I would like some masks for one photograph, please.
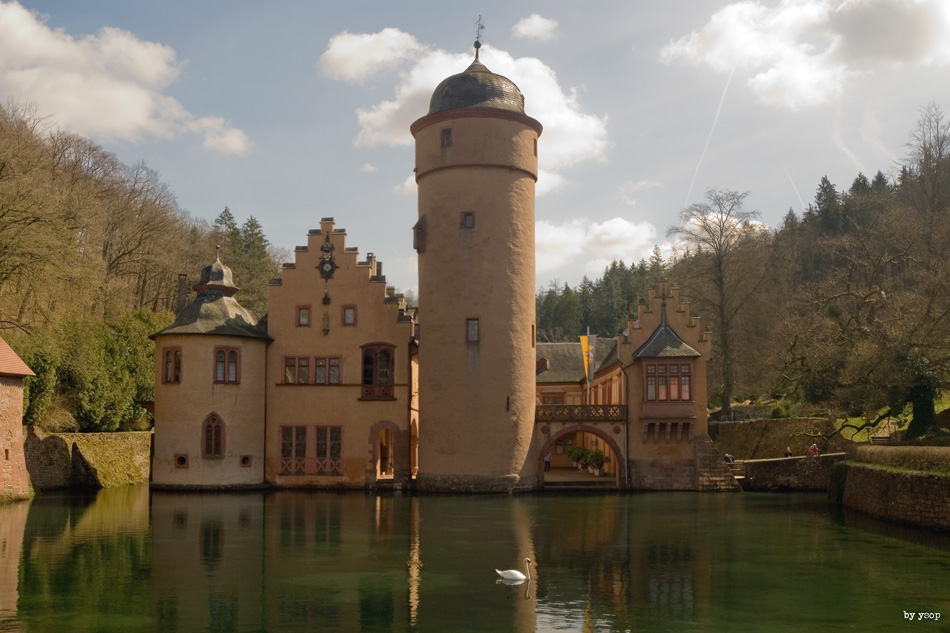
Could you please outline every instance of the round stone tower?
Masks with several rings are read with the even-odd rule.
[[[415,140],[419,219],[414,229],[414,245],[418,253],[420,323],[419,378],[420,431],[418,487],[423,490],[491,492],[531,489],[537,486],[537,460],[527,458],[534,425],[535,393],[535,188],[537,177],[537,144],[543,126],[524,112],[524,97],[513,81],[489,71],[479,60],[477,41],[475,61],[463,72],[443,80],[434,91],[428,114],[411,124]]]

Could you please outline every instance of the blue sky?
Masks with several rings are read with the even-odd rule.
[[[52,123],[97,141],[128,165],[142,160],[160,173],[189,214],[211,221],[227,205],[240,222],[254,214],[274,245],[291,251],[327,215],[348,231],[348,245],[377,254],[391,283],[405,290],[416,286],[411,230],[417,216],[409,123],[424,115],[432,89],[443,77],[462,71],[470,62],[479,11],[482,17],[482,59],[489,68],[514,80],[526,96],[526,111],[545,126],[539,146],[541,174],[536,208],[539,288],[554,279],[576,285],[585,274],[595,278],[612,259],[639,261],[657,245],[668,250],[667,230],[684,207],[699,201],[708,187],[751,192],[745,203],[773,228],[791,207],[801,214],[824,174],[845,191],[857,173],[894,172],[922,107],[931,102],[950,109],[950,3],[946,0],[782,0],[766,2],[679,0],[661,3],[624,0],[466,3],[357,1],[344,3],[227,1],[179,2],[0,0],[0,98],[34,104]]]

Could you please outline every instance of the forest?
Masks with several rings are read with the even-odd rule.
[[[709,188],[701,202],[682,210],[668,232],[673,252],[665,257],[657,246],[649,259],[628,265],[615,260],[597,280],[585,278],[575,287],[553,281],[537,295],[538,338],[542,341],[574,340],[586,331],[610,338],[621,334],[650,287],[663,278],[674,284],[713,335],[714,351],[709,363],[710,405],[727,417],[736,402],[776,402],[788,410],[810,406],[869,423],[908,412],[912,437],[934,430],[936,400],[950,382],[950,125],[937,105],[927,105],[910,133],[903,162],[869,177],[859,172],[845,189],[822,177],[812,201],[800,216],[790,209],[779,227],[768,228],[745,203],[748,193]],[[243,306],[266,310],[267,284],[289,255],[272,248],[253,214],[240,226],[226,207],[211,225],[184,212],[158,174],[142,163],[127,167],[95,143],[56,128],[27,105],[0,105],[0,334],[37,374],[26,382],[25,422],[50,430],[106,431],[149,428],[150,419],[139,403],[152,400],[152,334],[173,321],[179,274],[187,273],[189,289],[217,254],[234,270]]]
[[[277,275],[283,255],[270,246],[258,221],[252,215],[240,227],[227,207],[211,226],[184,213],[159,175],[142,163],[128,167],[93,142],[56,129],[29,106],[0,104],[0,334],[37,375],[25,381],[25,422],[51,430],[105,431],[150,428],[149,416],[139,403],[153,399],[153,345],[148,336],[171,323],[177,298],[179,274],[187,274],[189,290],[203,267],[214,261],[217,250],[242,282],[241,302],[248,308],[266,309],[267,281]]]
[[[901,414],[912,419],[905,437],[920,436],[935,430],[935,401],[950,382],[950,127],[938,105],[925,106],[906,143],[907,154],[889,179],[881,170],[870,178],[859,172],[845,190],[822,177],[812,201],[800,216],[790,209],[776,229],[765,226],[755,211],[745,208],[747,193],[709,189],[702,202],[684,209],[668,233],[674,251],[665,260],[657,248],[649,259],[635,263],[613,262],[598,280],[584,278],[576,288],[554,282],[536,296],[539,340],[573,340],[586,331],[610,338],[622,333],[649,288],[662,278],[677,286],[705,327],[712,331],[714,352],[709,364],[710,405],[729,417],[734,402],[776,402],[786,408],[819,407],[862,428]]]

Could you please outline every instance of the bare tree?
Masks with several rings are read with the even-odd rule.
[[[757,212],[744,210],[743,204],[748,192],[709,189],[704,196],[704,202],[692,205],[681,212],[679,225],[669,229],[668,236],[677,238],[686,253],[680,261],[681,280],[693,305],[700,313],[711,317],[714,334],[713,338],[721,370],[722,416],[731,416],[731,403],[736,387],[736,320],[752,297],[758,292],[766,278],[764,259],[767,249],[762,248],[762,242],[768,238],[768,230],[754,221],[758,216]]]

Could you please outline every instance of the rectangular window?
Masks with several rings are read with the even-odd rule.
[[[357,307],[354,305],[349,305],[347,306],[343,306],[342,311],[342,324],[345,326],[355,326],[357,323]]]
[[[441,130],[441,147],[452,147],[452,128],[445,128]]]
[[[220,383],[240,383],[240,350],[236,348],[215,348],[214,353],[215,364],[214,367],[214,381]]]
[[[479,331],[479,319],[475,318],[471,318],[466,320],[466,342],[478,342],[480,334]]]
[[[680,376],[669,376],[669,391],[670,395],[669,399],[672,401],[679,400],[680,388]],[[671,370],[677,366],[671,366]]]
[[[165,350],[164,354],[163,369],[163,383],[179,383],[181,374],[181,352],[180,348],[171,348]]]
[[[341,358],[337,357],[314,358],[314,380],[315,384],[340,384],[340,380]]]
[[[648,375],[647,380],[647,401],[656,401],[656,377]]]
[[[298,306],[296,310],[296,325],[299,327],[310,327],[310,306]]]
[[[564,395],[543,395],[542,398],[542,404],[549,405],[564,405]]]
[[[335,476],[342,475],[342,426],[316,426],[316,470],[314,474]]]
[[[460,220],[460,224],[461,228],[466,229],[470,229],[474,228],[475,221],[473,212],[462,212]]]
[[[287,357],[285,360],[285,369],[284,384],[309,384],[310,366],[310,361],[309,357]]]
[[[665,401],[668,399],[667,386],[667,380],[666,376],[657,376],[657,399],[661,401]]]
[[[681,399],[685,401],[691,400],[690,387],[690,378],[687,374],[687,376],[681,376]]]
[[[304,475],[306,468],[306,446],[307,426],[280,426],[281,438],[281,454],[279,474],[284,475]]]

